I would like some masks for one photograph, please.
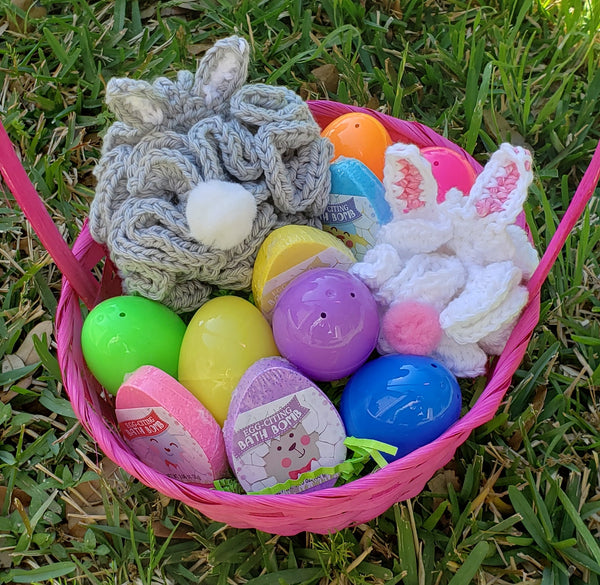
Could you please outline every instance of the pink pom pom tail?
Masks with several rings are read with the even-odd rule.
[[[439,321],[439,312],[430,305],[414,301],[404,301],[391,306],[383,318],[382,325],[382,330],[384,338],[398,353],[416,355],[429,355],[438,345],[442,336],[442,331]]]

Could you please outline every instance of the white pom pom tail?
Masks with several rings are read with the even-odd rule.
[[[215,180],[211,180],[197,185],[189,193],[186,211],[186,216],[191,236],[207,246],[225,250],[231,249],[242,243],[251,233],[254,220],[257,212],[256,201],[253,195],[240,184]]]

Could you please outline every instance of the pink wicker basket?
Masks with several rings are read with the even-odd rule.
[[[85,224],[71,251],[62,238],[22,167],[3,128],[0,125],[0,171],[22,209],[64,276],[56,318],[58,357],[65,387],[76,415],[103,452],[112,460],[143,483],[200,511],[210,518],[240,528],[251,528],[282,535],[291,535],[304,531],[328,533],[375,518],[395,503],[418,495],[434,473],[452,459],[456,450],[467,438],[472,430],[492,419],[511,384],[512,376],[522,360],[539,315],[541,286],[558,255],[568,235],[594,191],[600,177],[600,147],[598,147],[573,199],[529,284],[530,299],[505,349],[488,375],[485,390],[467,414],[436,440],[374,473],[342,486],[307,494],[250,496],[224,492],[182,483],[157,472],[135,457],[116,431],[112,409],[100,396],[98,384],[85,367],[80,344],[82,317],[80,300],[90,308],[104,298],[120,293],[120,283],[109,260],[105,260],[101,282],[90,271],[105,259],[105,249],[93,241]],[[310,102],[311,109],[321,128],[345,112],[369,112],[384,124],[394,141],[410,142],[420,146],[446,146],[462,154],[478,172],[482,167],[461,148],[419,123],[404,121],[372,111],[331,102]]]

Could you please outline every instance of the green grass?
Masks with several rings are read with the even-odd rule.
[[[205,583],[209,584],[388,583],[423,585],[482,583],[600,583],[600,266],[600,227],[597,195],[569,238],[542,290],[542,317],[509,393],[493,421],[475,430],[440,476],[413,500],[399,504],[367,524],[328,536],[304,534],[288,538],[226,527],[129,479],[124,473],[99,474],[102,456],[77,422],[63,390],[53,347],[38,339],[30,365],[13,360],[31,328],[54,317],[61,279],[5,188],[0,203],[0,360],[5,360],[0,379],[0,583]],[[147,79],[194,67],[197,57],[217,39],[236,32],[251,40],[250,81],[286,85],[304,96],[364,105],[427,124],[483,160],[503,140],[526,145],[534,152],[536,176],[526,210],[536,247],[544,251],[600,139],[600,4],[594,1],[500,0],[486,2],[391,0],[380,2],[207,0],[203,2],[41,1],[46,13],[23,11],[7,0],[0,0],[0,114],[28,173],[69,242],[78,234],[94,192],[92,172],[99,153],[102,131],[113,120],[103,105],[104,84],[115,74]],[[318,68],[325,65],[336,73],[326,86]],[[86,527],[72,527],[76,519],[95,520]]]

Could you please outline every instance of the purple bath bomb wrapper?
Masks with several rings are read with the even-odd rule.
[[[346,456],[344,441],[346,437],[345,429],[339,413],[324,393],[285,359],[274,357],[259,360],[246,371],[233,393],[227,419],[224,424],[223,433],[226,451],[232,470],[246,492],[258,492],[268,489],[278,493],[300,493],[333,486],[338,474],[313,474],[316,469],[333,467],[343,462]],[[275,487],[291,480],[295,481],[307,472],[312,472],[308,478],[298,485]]]

